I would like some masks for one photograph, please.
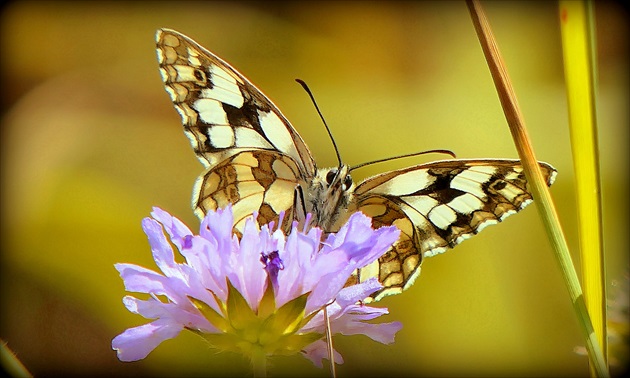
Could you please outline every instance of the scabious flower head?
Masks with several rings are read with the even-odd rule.
[[[127,291],[150,294],[145,301],[129,295],[122,299],[128,310],[154,320],[147,324],[128,329],[113,339],[112,345],[121,361],[133,361],[143,359],[164,340],[173,338],[185,329],[195,332],[209,341],[213,347],[253,356],[283,355],[301,353],[319,367],[327,356],[326,344],[323,340],[325,325],[323,311],[326,306],[332,333],[363,334],[382,343],[392,343],[395,334],[402,326],[397,322],[379,324],[366,322],[387,313],[387,309],[363,305],[360,301],[383,286],[374,279],[345,288],[345,283],[353,271],[378,259],[398,238],[399,230],[392,226],[372,230],[370,218],[355,212],[337,234],[330,234],[323,243],[321,229],[299,230],[296,222],[288,236],[272,225],[259,227],[253,217],[246,223],[240,240],[232,231],[233,219],[231,207],[222,210],[210,211],[202,221],[199,234],[195,235],[178,219],[157,207],[142,223],[152,249],[153,257],[161,273],[132,264],[123,263],[115,264]],[[184,263],[175,262],[173,245],[184,258]],[[335,351],[335,360],[342,363],[341,356]]]

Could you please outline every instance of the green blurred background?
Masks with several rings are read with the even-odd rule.
[[[301,78],[310,85],[331,127],[344,161],[351,164],[428,149],[452,149],[460,158],[517,158],[492,81],[464,2],[14,2],[4,6],[1,16],[2,90],[2,256],[1,337],[35,375],[249,375],[249,363],[237,355],[215,353],[199,338],[187,332],[162,344],[144,361],[121,364],[111,349],[111,339],[126,328],[148,322],[122,306],[123,284],[112,264],[127,261],[155,268],[140,222],[154,206],[161,206],[196,229],[198,223],[189,206],[193,182],[201,170],[160,80],[155,55],[154,30],[166,26],[190,36],[240,70],[271,97],[298,129],[322,167],[337,164],[332,146],[310,100],[294,79]],[[534,205],[524,212],[490,228],[450,252],[425,261],[422,274],[410,291],[380,302],[391,310],[387,321],[400,320],[405,325],[393,345],[383,346],[362,336],[338,337],[334,341],[347,362],[338,369],[341,376],[588,376],[587,360],[573,351],[583,343],[574,313]],[[577,265],[576,211],[557,7],[555,2],[483,2],[507,65],[539,159],[553,164],[560,173],[552,192]],[[628,267],[628,20],[624,9],[615,3],[595,3],[599,60],[599,115],[608,281],[621,280]],[[270,376],[329,376],[301,357],[272,359],[269,369]],[[352,174],[358,180],[382,171],[444,157],[430,156],[370,166]]]

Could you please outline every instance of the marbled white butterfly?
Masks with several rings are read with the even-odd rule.
[[[227,63],[189,38],[172,30],[160,29],[156,36],[159,68],[165,87],[181,117],[185,132],[197,157],[206,168],[195,183],[192,203],[197,216],[203,217],[207,211],[233,204],[235,230],[242,230],[245,218],[257,211],[260,225],[278,220],[280,212],[286,212],[281,228],[288,231],[293,220],[305,222],[307,213],[313,214],[309,224],[331,232],[336,231],[352,212],[360,211],[372,217],[374,226],[395,225],[402,231],[398,242],[376,262],[358,271],[353,278],[360,282],[375,276],[385,287],[366,300],[378,300],[387,295],[399,293],[411,286],[420,271],[421,259],[444,251],[527,206],[533,200],[526,188],[526,179],[519,160],[476,159],[468,160],[459,159],[436,161],[380,174],[366,179],[357,185],[352,182],[349,166],[342,164],[338,167],[318,169],[308,147],[294,128],[277,107],[246,78]],[[540,165],[549,186],[554,180],[557,170],[542,161]]]

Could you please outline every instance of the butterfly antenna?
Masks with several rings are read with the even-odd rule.
[[[438,153],[447,154],[456,159],[456,154],[449,150],[435,149],[437,150],[431,150],[413,153],[402,155],[381,159],[363,163],[350,167],[349,170],[350,171],[366,166],[374,164],[388,161],[402,158],[411,157],[432,153]]]
[[[331,140],[335,150],[339,163],[339,167],[341,167],[342,163],[341,157],[335,141],[329,128],[318,106],[312,93],[307,85],[303,80],[299,79],[295,79],[304,89],[310,97],[320,117],[323,122]]]

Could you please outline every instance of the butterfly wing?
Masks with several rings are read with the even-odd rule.
[[[242,232],[247,217],[251,216],[255,210],[258,214],[258,223],[262,225],[273,221],[277,223],[280,211],[286,211],[281,228],[288,231],[294,218],[293,210],[294,206],[294,190],[300,182],[298,178],[301,174],[296,163],[286,155],[277,152],[261,150],[253,150],[238,153],[224,160],[204,173],[197,181],[193,190],[195,203],[193,205],[200,214],[231,204],[234,218],[234,227]]]
[[[246,78],[224,61],[184,35],[168,29],[159,29],[156,35],[157,52],[160,72],[166,89],[182,119],[185,133],[190,140],[193,150],[206,169],[196,182],[193,197],[193,206],[197,215],[202,218],[207,211],[233,203],[235,212],[235,221],[254,212],[265,214],[258,222],[264,219],[275,220],[280,211],[292,211],[295,186],[301,182],[306,182],[315,175],[316,167],[307,146],[286,118],[272,102]]]
[[[297,132],[274,104],[248,80],[228,64],[184,35],[168,29],[160,29],[156,34],[158,61],[165,87],[182,119],[184,129],[198,158],[207,168],[194,185],[193,206],[197,215],[202,218],[207,211],[233,204],[236,228],[241,231],[245,217],[255,212],[259,213],[258,222],[262,224],[277,220],[281,210],[286,212],[283,227],[286,231],[292,220],[305,218],[303,189],[309,188],[317,173],[316,166],[306,145]],[[358,271],[355,279],[361,282],[376,276],[385,288],[371,296],[377,300],[387,295],[400,293],[411,285],[418,274],[423,257],[440,253],[523,208],[532,201],[519,160],[450,160],[429,163],[386,173],[369,178],[356,187],[347,212],[361,211],[372,217],[374,226],[395,225],[401,230],[401,236],[392,248],[376,262]],[[557,171],[546,163],[539,163],[550,186]]]
[[[521,163],[517,160],[489,160],[451,160],[439,161],[381,174],[367,179],[356,187],[353,207],[373,218],[373,226],[396,225],[402,232],[400,238],[389,251],[376,262],[358,271],[357,281],[362,281],[376,276],[385,288],[373,294],[371,298],[378,300],[387,295],[399,293],[411,286],[419,273],[422,259],[446,251],[479,232],[488,225],[494,224],[519,211],[532,202]],[[557,170],[545,163],[539,163],[548,185],[553,184]]]

